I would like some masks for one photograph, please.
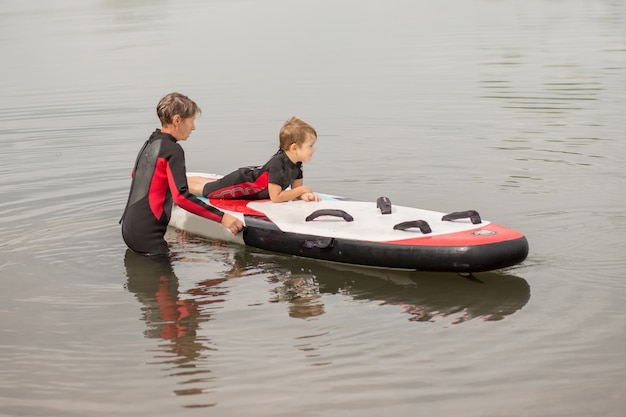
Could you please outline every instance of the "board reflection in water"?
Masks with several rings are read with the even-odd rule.
[[[306,318],[324,314],[323,295],[340,294],[356,300],[363,300],[401,307],[403,312],[410,315],[410,321],[434,321],[438,318],[453,318],[453,323],[457,324],[473,319],[479,319],[487,321],[500,320],[518,311],[526,305],[530,298],[530,287],[525,279],[500,271],[479,273],[473,279],[457,274],[394,270],[360,267],[302,259],[295,261],[292,257],[276,255],[245,249],[240,252],[238,257],[246,263],[242,270],[251,265],[271,273],[272,280],[280,285],[274,289],[273,301],[288,302],[291,317]]]
[[[275,254],[260,250],[230,245],[191,236],[176,230],[170,258],[150,258],[127,251],[124,260],[128,280],[126,287],[141,304],[141,320],[145,322],[144,337],[157,340],[149,366],[157,366],[175,381],[174,394],[185,397],[183,406],[187,408],[215,407],[218,403],[205,398],[219,389],[219,379],[211,368],[223,364],[215,342],[224,343],[221,326],[211,328],[210,322],[234,309],[243,313],[242,321],[228,324],[238,326],[259,326],[256,331],[273,331],[262,327],[263,319],[252,324],[245,321],[255,316],[259,320],[260,306],[284,305],[287,316],[302,321],[338,313],[324,305],[331,302],[329,297],[342,297],[331,301],[342,303],[351,300],[363,301],[370,306],[389,306],[397,308],[399,320],[427,324],[439,323],[460,325],[471,320],[500,320],[522,309],[530,299],[530,287],[525,280],[502,271],[480,273],[473,280],[454,273],[425,273],[349,266]],[[181,284],[174,268],[189,272],[188,268],[198,268],[213,276]],[[262,292],[253,296],[260,303],[247,305],[239,293],[231,294],[235,287],[244,292],[259,284]],[[262,314],[271,316],[281,309],[264,309]],[[293,334],[285,329],[284,340],[293,340]],[[380,313],[393,318],[394,313],[388,310]],[[207,272],[216,266],[221,272]],[[237,309],[237,303],[250,313]],[[244,327],[243,332],[251,330]]]

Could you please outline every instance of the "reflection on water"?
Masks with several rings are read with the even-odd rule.
[[[202,281],[196,288],[181,294],[179,290],[179,281],[173,270],[170,259],[166,257],[146,257],[127,250],[124,260],[128,281],[126,285],[127,290],[133,293],[142,304],[142,320],[146,322],[147,329],[144,334],[146,338],[162,339],[155,352],[153,364],[164,366],[171,376],[184,378],[180,383],[183,387],[173,391],[178,395],[190,395],[205,392],[209,387],[187,389],[187,385],[207,384],[211,382],[210,371],[201,365],[212,349],[208,338],[197,334],[200,324],[210,320],[210,314],[202,310],[203,306],[221,301],[222,292],[216,287],[227,278]]]
[[[270,281],[279,285],[273,289],[274,295],[270,300],[274,302],[283,302],[288,303],[289,316],[295,318],[299,318],[303,319],[315,317],[325,313],[324,306],[318,282],[313,274],[309,273],[291,273],[283,271],[276,271],[272,273]]]
[[[124,260],[128,279],[126,287],[142,304],[142,320],[146,323],[145,337],[160,340],[153,353],[154,360],[148,365],[158,365],[171,377],[176,378],[178,387],[173,390],[176,395],[183,396],[212,393],[219,384],[209,366],[210,355],[218,349],[206,335],[211,329],[203,329],[203,324],[215,319],[214,314],[215,304],[228,301],[230,296],[226,281],[237,278],[265,276],[267,284],[266,303],[285,305],[288,316],[297,319],[311,319],[327,314],[325,304],[331,296],[369,303],[373,306],[397,306],[398,318],[419,323],[435,323],[439,321],[458,325],[474,319],[487,321],[500,320],[522,309],[530,299],[530,287],[524,279],[504,273],[483,273],[472,279],[456,274],[430,273],[354,267],[283,256],[244,247],[234,247],[194,237],[176,230],[170,258],[150,258],[127,251]],[[217,278],[204,279],[191,285],[190,289],[182,290],[172,264],[179,265],[206,262],[206,255],[215,262],[220,258],[231,269]],[[297,338],[294,346],[305,353],[306,358],[316,358],[319,354],[309,340],[317,338],[322,334],[307,334]],[[196,401],[185,407],[213,407],[216,403]],[[213,248],[201,255],[193,256],[193,247]],[[330,361],[318,361],[310,365],[331,365]],[[252,315],[255,304],[247,307]]]
[[[480,274],[473,279],[456,274],[434,273],[367,268],[307,260],[300,260],[296,263],[289,257],[257,252],[249,249],[240,253],[247,263],[272,272],[273,281],[282,284],[274,289],[275,294],[273,300],[288,303],[290,316],[298,318],[306,318],[324,314],[323,295],[339,294],[353,299],[370,301],[384,305],[400,306],[403,314],[409,314],[409,321],[433,322],[440,318],[453,318],[453,324],[459,324],[472,319],[491,320],[500,320],[524,307],[530,299],[530,287],[524,279],[501,272],[489,272]]]

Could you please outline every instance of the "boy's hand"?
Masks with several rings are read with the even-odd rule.
[[[300,197],[302,200],[312,202],[316,202],[321,201],[320,197],[315,194],[311,192],[305,192],[307,193],[303,193]]]

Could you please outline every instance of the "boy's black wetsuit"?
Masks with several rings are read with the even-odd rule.
[[[270,183],[280,185],[283,190],[290,186],[294,180],[303,179],[302,162],[293,163],[281,148],[263,167],[242,167],[218,180],[205,184],[202,194],[206,197],[217,199],[241,199],[250,200],[269,199],[268,184]]]
[[[210,220],[221,222],[223,212],[203,202],[189,192],[187,183],[184,152],[174,137],[157,129],[150,137],[139,153],[132,174],[132,181],[127,204],[121,220],[123,238],[128,247],[135,252],[151,255],[164,255],[170,253],[164,237],[170,218],[173,200],[183,209]]]

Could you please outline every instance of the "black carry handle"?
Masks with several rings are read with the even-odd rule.
[[[422,233],[425,234],[431,233],[432,231],[429,225],[426,221],[422,220],[414,220],[412,221],[407,221],[397,224],[392,228],[395,230],[405,230],[409,228],[419,228]]]
[[[320,238],[313,240],[305,240],[303,243],[304,248],[308,249],[312,249],[314,248],[323,249],[332,248],[334,244],[334,238],[320,237]]]
[[[321,209],[316,211],[315,211],[305,218],[306,222],[311,221],[321,216],[331,216],[344,218],[343,219],[348,222],[352,222],[354,219],[352,216],[343,210],[337,209]]]
[[[382,196],[377,199],[377,207],[383,215],[387,214],[391,214],[392,210],[392,206],[391,202],[389,198],[384,196]]]
[[[475,210],[466,210],[468,211],[463,211],[450,213],[443,216],[441,220],[444,221],[450,221],[462,219],[466,218],[470,218],[472,224],[479,224],[482,222],[479,213]]]

